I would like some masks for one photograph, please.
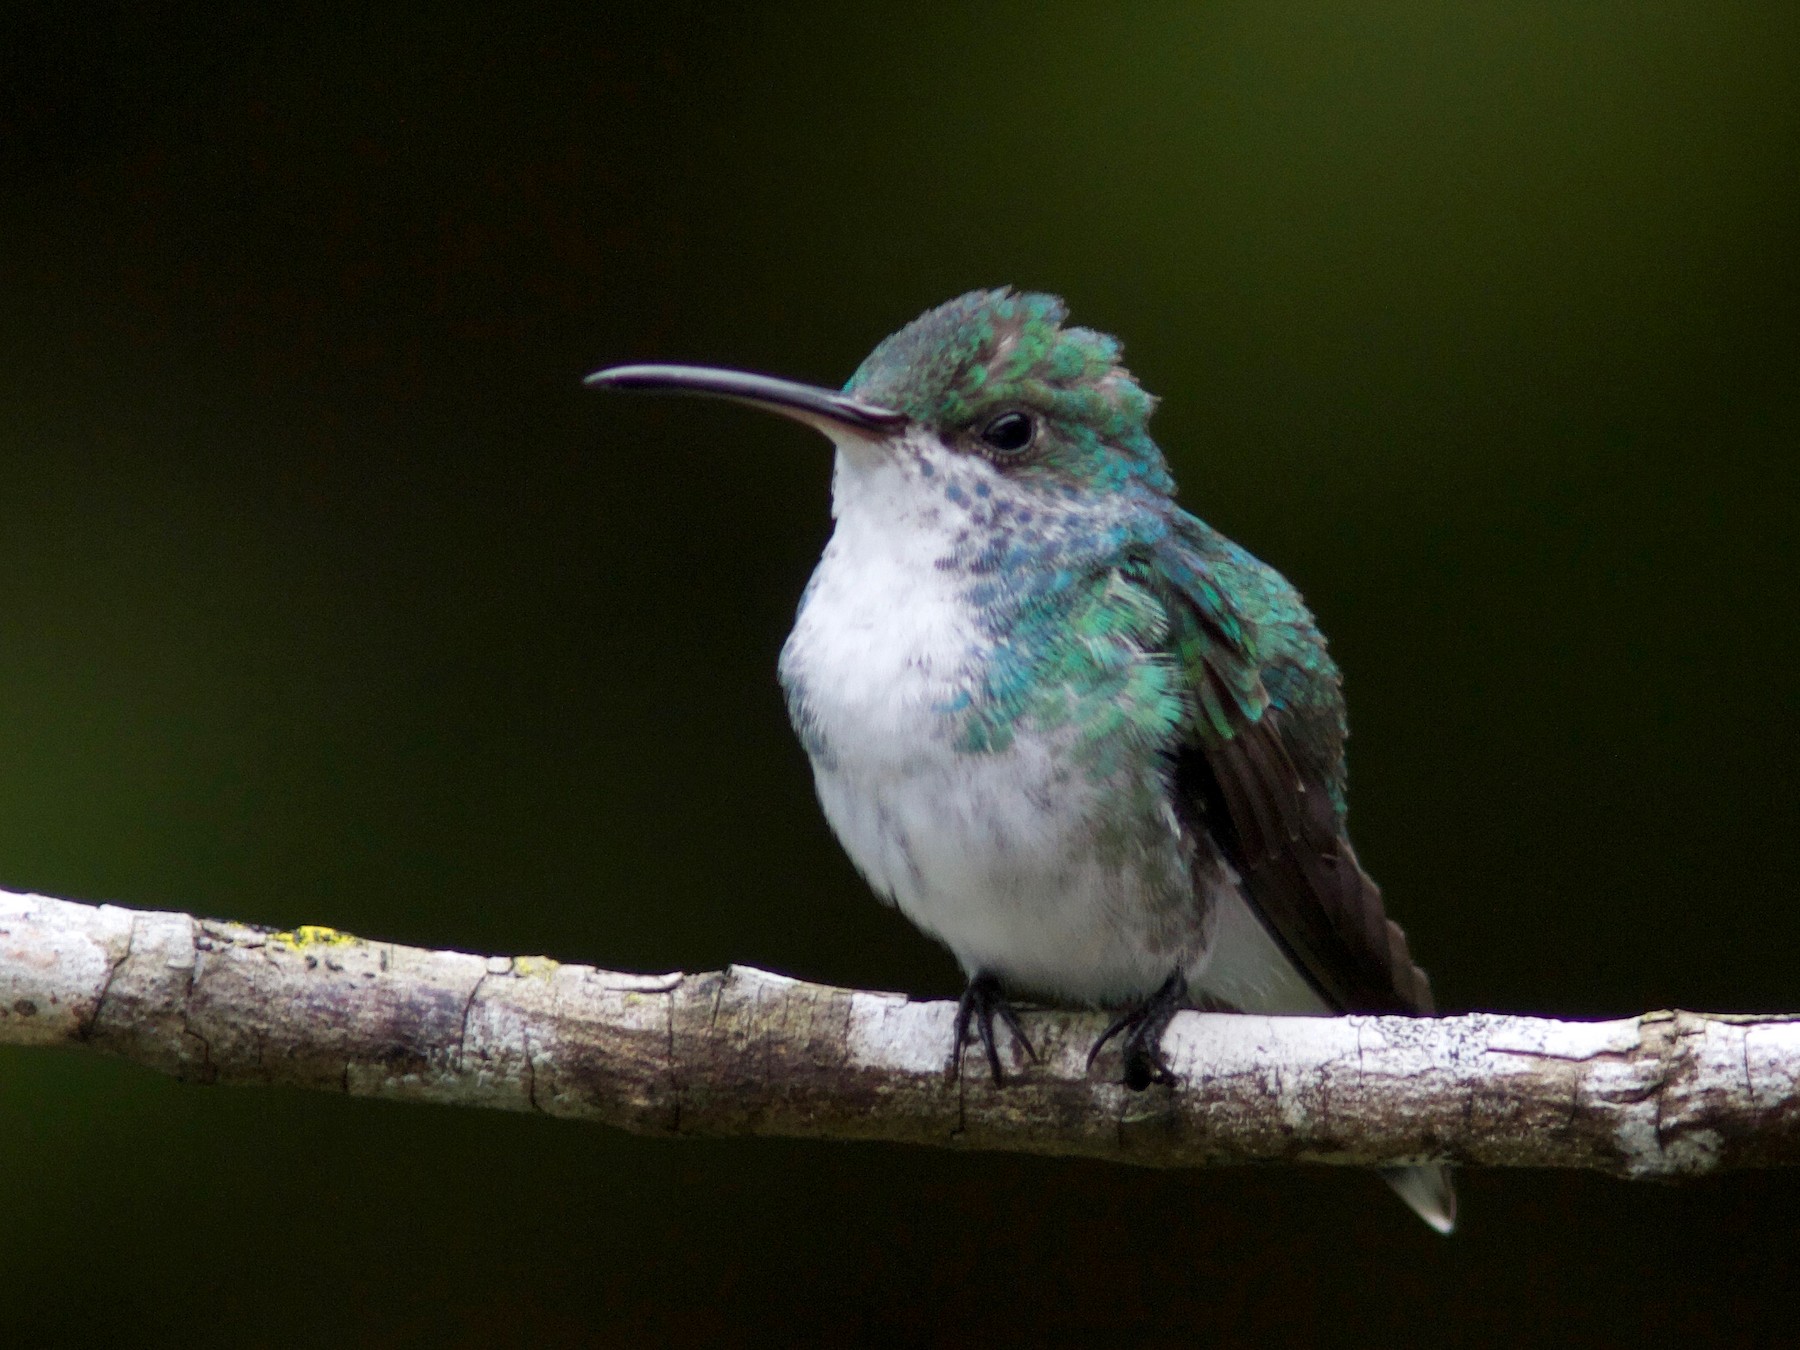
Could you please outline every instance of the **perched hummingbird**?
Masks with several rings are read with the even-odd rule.
[[[996,1016],[1031,1054],[1007,990],[1119,1010],[1094,1050],[1120,1036],[1128,1086],[1172,1081],[1159,1044],[1174,1013],[1189,1004],[1272,1014],[1430,1013],[1432,993],[1345,834],[1344,708],[1338,671],[1299,593],[1278,573],[1177,505],[1167,463],[1146,429],[1155,402],[1124,368],[1115,338],[1066,323],[1060,298],[1005,289],[969,293],[929,311],[880,343],[840,392],[742,372],[680,365],[621,365],[587,377],[590,385],[714,395],[765,408],[813,426],[834,442],[833,530],[779,659],[779,676],[829,824],[873,890],[951,950],[967,975],[950,1060],[956,1072],[972,1029],[999,1083]],[[1447,1168],[1435,1164],[1384,1170],[1391,1186],[1436,1230],[1452,1231],[1456,1199]]]

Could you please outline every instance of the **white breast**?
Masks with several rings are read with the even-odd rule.
[[[916,750],[921,726],[934,719],[933,709],[955,695],[979,666],[986,649],[970,611],[960,600],[957,579],[936,564],[951,550],[956,521],[943,498],[918,481],[918,467],[889,462],[855,471],[840,459],[837,526],[811,581],[801,611],[780,658],[784,684],[804,681],[820,730],[837,755],[886,763],[901,771]],[[843,478],[855,473],[856,491],[845,492]]]

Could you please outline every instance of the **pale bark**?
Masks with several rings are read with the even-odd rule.
[[[1023,1018],[1041,1061],[1027,1064],[1006,1037],[1010,1081],[996,1090],[976,1050],[955,1082],[945,1074],[954,1005],[814,985],[743,967],[696,975],[627,975],[535,957],[486,957],[384,944],[314,927],[281,933],[234,923],[0,892],[0,1044],[89,1046],[194,1082],[301,1086],[356,1095],[532,1111],[669,1135],[773,1134],[1079,1155],[1158,1166],[1301,1161],[1375,1166],[1439,1158],[1460,1163],[1594,1169],[1622,1176],[1676,1178],[1728,1169],[1800,1164],[1800,1017],[1662,1013],[1589,1024],[1513,1016],[1286,1018],[1190,1013],[1177,1017],[1164,1043],[1180,1086],[1133,1093],[1118,1085],[1116,1055],[1084,1064],[1103,1017],[1088,1012],[1030,1011]]]

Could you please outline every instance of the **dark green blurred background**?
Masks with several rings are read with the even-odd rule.
[[[5,6],[0,18],[0,886],[481,951],[532,952],[649,971],[750,962],[820,980],[950,994],[952,962],[866,895],[820,818],[771,673],[795,600],[827,531],[828,447],[796,428],[735,409],[584,394],[578,377],[609,360],[687,357],[839,383],[885,331],[964,288],[1010,282],[1065,293],[1078,320],[1125,336],[1190,506],[1292,575],[1313,603],[1349,677],[1354,835],[1449,1007],[1615,1016],[1654,1007],[1797,1010],[1800,613],[1800,9],[1624,0],[1610,4],[1193,4],[943,9],[793,5],[508,11],[458,3],[376,18],[355,7]],[[540,1119],[180,1086],[111,1061],[0,1051],[0,1344],[467,1345],[713,1341],[1278,1344],[1761,1343],[1793,1332],[1800,1184],[1785,1174],[1662,1190],[1542,1173],[1467,1175],[1464,1233],[1440,1242],[1366,1176],[1318,1170],[1167,1175],[1048,1160],[777,1142],[654,1142]]]

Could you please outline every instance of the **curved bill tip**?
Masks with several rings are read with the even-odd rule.
[[[684,365],[645,364],[610,367],[587,375],[583,382],[588,387],[628,389],[662,393],[680,393],[722,398],[776,412],[807,423],[829,433],[829,426],[847,428],[869,436],[882,436],[898,430],[910,420],[904,413],[866,403],[838,391],[738,370]]]

